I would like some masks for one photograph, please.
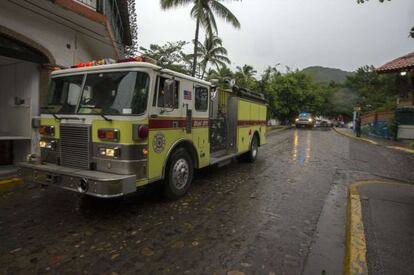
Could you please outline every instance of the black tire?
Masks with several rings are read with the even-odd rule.
[[[194,174],[194,168],[193,161],[189,153],[183,148],[179,148],[173,152],[167,164],[167,168],[164,182],[163,193],[165,197],[171,200],[175,200],[185,195],[189,188],[192,182]]]
[[[259,144],[259,140],[257,136],[258,135],[254,135],[251,142],[250,147],[249,153],[248,151],[246,154],[246,159],[247,161],[252,163],[252,162],[256,161],[258,153]]]

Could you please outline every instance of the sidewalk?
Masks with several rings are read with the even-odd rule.
[[[414,153],[414,148],[410,147],[410,143],[407,141],[395,141],[386,139],[378,138],[363,134],[360,138],[356,137],[355,134],[352,129],[346,128],[336,128],[335,126],[334,130],[338,133],[345,136],[359,140],[371,143],[372,144],[386,147],[392,149],[403,151],[409,153]]]
[[[375,180],[370,181],[358,182],[351,185],[349,194],[347,256],[346,274],[414,274],[414,249],[411,247],[414,242],[414,201],[414,185],[394,182]]]

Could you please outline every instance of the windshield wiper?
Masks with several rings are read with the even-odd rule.
[[[45,107],[41,107],[39,108],[47,111],[47,114],[51,114],[54,118],[60,121],[62,119],[56,115],[56,114],[49,111],[49,110],[53,108],[54,107],[48,106],[43,106]]]
[[[111,121],[113,120],[109,118],[103,114],[94,110],[95,108],[95,106],[90,106],[84,105],[79,108],[82,108],[91,109],[92,111],[91,115],[92,114],[100,115],[103,119],[104,118],[105,121]]]
[[[94,114],[98,114],[99,115],[103,118],[104,118],[105,121],[111,121],[113,120],[109,118],[101,113],[95,112],[94,113]]]

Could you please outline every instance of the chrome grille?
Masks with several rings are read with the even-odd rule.
[[[71,167],[85,169],[90,169],[90,126],[78,125],[60,125],[60,133],[61,141],[60,145],[61,155],[61,165]]]

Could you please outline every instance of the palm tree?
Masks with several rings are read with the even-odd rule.
[[[215,14],[231,24],[236,28],[240,28],[240,24],[238,20],[232,12],[221,3],[222,0],[161,0],[161,8],[165,10],[170,9],[174,7],[183,6],[193,4],[191,11],[191,15],[196,21],[196,27],[194,43],[194,51],[193,62],[192,75],[195,76],[197,65],[199,34],[200,25],[207,30],[207,33],[211,36],[218,32],[217,26],[215,18]]]
[[[234,76],[234,75],[232,71],[226,66],[221,66],[217,71],[212,69],[210,69],[207,73],[207,78],[208,80],[217,79],[219,87],[225,88],[229,88],[229,84],[232,78],[233,80]]]
[[[200,77],[203,79],[207,69],[208,65],[213,65],[218,71],[222,67],[226,66],[226,64],[230,64],[231,62],[227,55],[227,51],[222,45],[222,39],[216,36],[206,36],[204,43],[198,42],[198,57],[201,61],[200,62],[202,72]],[[189,55],[192,57],[194,55]]]
[[[247,78],[252,78],[257,72],[252,66],[248,65],[245,65],[242,67],[237,66],[236,68],[238,71],[238,73],[242,74],[244,78],[249,79]]]

